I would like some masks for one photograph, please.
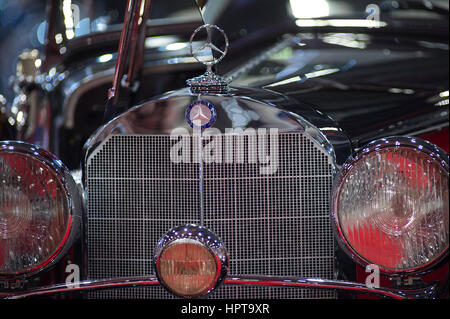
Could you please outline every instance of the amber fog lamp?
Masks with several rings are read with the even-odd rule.
[[[334,186],[332,204],[332,209],[339,241],[349,254],[362,264],[377,264],[382,272],[391,273],[415,272],[428,269],[448,255],[449,233],[449,159],[447,154],[436,146],[417,138],[393,137],[372,142],[346,163]]]
[[[156,249],[155,256],[155,266],[158,279],[165,288],[175,295],[187,298],[199,297],[208,294],[218,287],[226,275],[228,267],[228,255],[220,239],[207,229],[201,226],[193,225],[188,225],[173,229],[160,240]]]
[[[78,232],[81,210],[81,198],[75,183],[66,168],[52,155],[34,145],[17,142],[0,142],[0,277],[30,276],[56,263],[71,245]]]

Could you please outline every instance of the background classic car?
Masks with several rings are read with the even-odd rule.
[[[128,5],[94,1],[52,1],[47,8],[47,42],[43,50],[21,53],[12,83],[16,95],[2,100],[2,134],[0,175],[2,180],[0,266],[1,292],[6,298],[82,291],[88,298],[167,298],[208,294],[212,298],[320,298],[353,297],[362,293],[392,297],[448,297],[448,3],[413,1],[316,1],[291,1],[198,1],[201,17],[193,2],[153,1],[149,23],[145,26],[148,2],[130,0]],[[188,42],[193,31],[203,23],[216,24],[227,33],[230,43],[228,54],[215,69],[232,80],[229,94],[200,91],[200,97],[218,113],[213,127],[223,132],[227,128],[258,129],[275,128],[279,130],[279,168],[274,176],[259,176],[259,166],[246,162],[241,165],[186,163],[171,163],[168,154],[175,141],[170,140],[172,129],[181,128],[191,131],[185,112],[199,97],[185,88],[185,81],[203,73],[205,68],[192,57]],[[187,276],[180,267],[165,277],[154,268],[165,253],[177,247],[179,234],[190,241],[178,243],[196,254],[197,269],[193,281],[210,280],[197,291],[189,280],[183,290],[175,284]],[[376,264],[382,273],[380,288],[366,286],[366,264]],[[205,240],[201,232],[220,237],[227,252]],[[66,284],[67,275],[79,266],[81,283]],[[250,136],[243,133],[244,145],[250,145]],[[183,226],[194,223],[206,226],[211,232],[197,226]],[[124,50],[135,43],[137,51]],[[127,79],[122,77],[131,61]],[[174,268],[174,259],[165,261]],[[125,19],[124,28],[116,25]]]

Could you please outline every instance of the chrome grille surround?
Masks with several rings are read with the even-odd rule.
[[[333,278],[334,264],[333,238],[329,216],[328,203],[333,175],[333,167],[329,155],[311,140],[305,133],[279,133],[280,154],[279,169],[275,175],[259,175],[259,164],[242,163],[226,164],[204,164],[204,192],[205,226],[213,230],[224,242],[230,255],[230,274],[244,274]],[[113,278],[127,276],[153,275],[152,256],[154,245],[163,234],[174,227],[189,223],[199,223],[198,164],[175,164],[170,161],[169,153],[173,142],[168,135],[111,135],[99,149],[89,158],[87,166],[88,214],[87,222],[88,244],[88,269],[89,279]],[[310,298],[333,297],[334,292],[271,288],[220,287],[210,298]],[[170,294],[160,287],[141,288],[92,292],[90,297],[125,298],[172,298]]]

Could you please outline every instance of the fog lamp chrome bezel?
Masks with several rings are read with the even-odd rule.
[[[342,186],[348,174],[359,162],[372,153],[388,148],[408,148],[424,154],[442,167],[445,172],[449,173],[449,155],[437,146],[420,138],[414,137],[404,137],[394,136],[373,141],[362,148],[347,160],[336,177],[333,183],[330,205],[331,215],[333,228],[336,240],[343,251],[354,261],[364,267],[372,263],[354,249],[346,238],[341,229],[338,213],[338,202]],[[448,257],[448,244],[442,253],[423,265],[413,268],[397,270],[377,265],[381,273],[391,276],[410,274],[418,274],[440,266]]]
[[[52,253],[41,262],[27,269],[21,271],[4,273],[0,273],[0,279],[19,278],[17,277],[27,278],[38,274],[54,265],[64,257],[72,246],[80,234],[81,230],[81,218],[83,207],[82,197],[79,189],[70,172],[61,161],[52,154],[36,145],[18,141],[0,141],[0,153],[18,154],[22,156],[27,156],[38,162],[50,170],[58,180],[66,197],[68,210],[67,215],[67,225],[60,243]]]
[[[155,250],[153,261],[155,272],[158,279],[162,286],[171,293],[180,297],[189,298],[195,298],[207,295],[217,289],[226,277],[229,266],[229,256],[221,240],[211,231],[205,227],[193,224],[188,224],[190,225],[180,226],[171,230],[159,240]],[[216,273],[214,283],[210,286],[203,289],[200,293],[189,295],[181,295],[174,291],[165,281],[160,271],[160,258],[167,249],[178,244],[185,244],[187,243],[200,246],[209,252],[216,262]]]

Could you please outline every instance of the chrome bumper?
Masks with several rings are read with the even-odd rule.
[[[369,288],[363,284],[352,282],[333,280],[296,278],[290,277],[254,276],[244,276],[230,276],[226,278],[223,284],[228,285],[253,286],[272,286],[307,289],[332,289],[330,290],[349,292],[360,294],[368,294],[380,297],[396,299],[418,299],[431,298],[435,297],[437,290],[437,285],[431,285],[423,289],[409,290],[405,290],[386,288]],[[23,292],[17,292],[8,294],[1,296],[5,299],[19,299],[37,297],[43,297],[61,294],[69,294],[77,292],[86,292],[94,290],[137,287],[140,286],[151,286],[160,285],[156,277],[132,277],[125,278],[98,280],[89,280],[68,284],[58,284],[36,288]]]

